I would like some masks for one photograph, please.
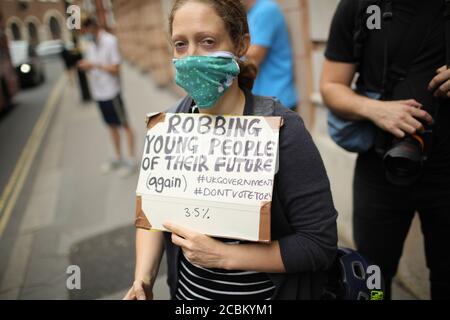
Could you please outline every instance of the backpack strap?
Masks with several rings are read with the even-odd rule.
[[[445,33],[446,51],[446,62],[447,68],[450,68],[450,0],[445,0],[445,8],[444,12],[445,22]]]
[[[383,61],[382,82],[381,95],[383,99],[386,95],[388,84],[388,68],[390,67],[389,60],[389,36],[391,32],[391,25],[393,16],[392,7],[392,0],[388,0],[385,4],[382,19],[384,21],[384,25],[382,27],[384,41],[383,48]],[[391,82],[389,85],[389,91],[392,90],[390,89]]]
[[[178,100],[173,106],[172,106],[167,109],[166,109],[165,113],[176,113],[177,110],[179,105],[183,99]]]
[[[392,20],[395,14],[392,7],[393,0],[358,0],[358,13],[356,16],[354,36],[354,55],[359,63],[363,60],[364,46],[368,36],[366,24],[368,17],[366,10],[369,5],[375,5],[382,6],[382,30],[384,42],[383,43],[383,63],[381,92],[383,98],[389,95],[397,82],[405,78],[421,46],[417,46],[417,51],[413,50],[407,50],[411,47],[401,44],[408,43],[417,43],[417,39],[422,42],[425,38],[426,34],[429,29],[427,23],[428,19],[432,17],[433,12],[426,7],[426,1],[418,1],[418,5],[416,15],[412,20],[412,24],[406,28],[402,37],[402,41],[393,48],[389,48],[389,36],[391,33],[391,28]],[[389,54],[391,51],[396,53],[390,62],[389,60]],[[416,18],[420,16],[420,20]]]
[[[357,13],[355,17],[355,26],[353,34],[354,46],[354,56],[357,61],[361,61],[363,56],[364,44],[367,38],[367,32],[366,23],[368,16],[366,11],[369,6],[375,4],[379,5],[383,0],[358,0],[358,4]]]
[[[193,101],[191,97],[187,96],[186,96],[181,99],[177,101],[177,102],[165,111],[167,113],[185,113],[189,111],[190,106],[191,106]]]
[[[273,116],[275,112],[275,104],[280,103],[276,98],[253,95],[254,115],[257,116]]]
[[[389,39],[391,21],[393,16],[392,12],[392,8],[389,4],[391,0],[386,2],[385,12],[383,14],[383,20],[385,21],[384,32],[385,43],[382,90],[382,96],[388,98],[397,83],[404,80],[407,76],[414,60],[423,46],[425,40],[430,30],[429,23],[438,12],[427,7],[428,5],[426,1],[416,1],[417,5],[415,17],[411,20],[413,21],[402,37],[401,41],[397,47],[391,61],[388,60],[388,37]],[[418,45],[412,50],[409,44],[415,43]],[[391,11],[389,14],[389,8]]]

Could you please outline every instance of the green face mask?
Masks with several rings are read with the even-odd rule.
[[[189,56],[185,58],[173,60],[176,71],[176,75],[175,79],[177,84],[185,90],[194,100],[199,108],[204,109],[211,108],[221,98],[228,88],[232,85],[235,78],[241,71],[234,55],[228,52],[219,52],[208,56]]]

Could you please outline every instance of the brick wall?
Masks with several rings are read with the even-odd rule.
[[[314,123],[314,114],[310,100],[310,95],[312,94],[311,77],[311,68],[310,57],[311,47],[308,36],[309,30],[307,10],[308,12],[308,1],[298,0],[279,0],[277,1],[282,9],[289,28],[292,48],[294,56],[295,68],[294,73],[297,90],[300,96],[301,102],[300,101],[301,107],[299,111],[304,119],[307,126],[311,128]]]
[[[148,71],[156,82],[157,84],[162,86],[171,84],[173,81],[173,72],[171,62],[171,53],[167,36],[165,7],[161,0],[136,0],[132,1],[124,0],[117,0],[114,4],[114,8],[116,23],[115,32],[120,41],[120,44],[124,57],[144,71]]]
[[[124,57],[144,71],[149,71],[158,84],[163,85],[173,84],[173,70],[170,63],[171,55],[167,37],[167,17],[173,0],[115,0],[114,5],[114,12],[117,23],[115,31],[120,40],[122,50]],[[312,126],[314,122],[314,114],[310,98],[313,92],[311,62],[311,47],[308,41],[303,41],[304,37],[292,37],[295,59],[295,72],[297,88],[302,97],[302,107],[300,111],[308,126]],[[309,29],[305,28],[308,23],[308,0],[277,0],[282,8],[292,33],[297,35],[301,33],[307,34]]]

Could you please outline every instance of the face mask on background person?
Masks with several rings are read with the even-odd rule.
[[[207,109],[213,107],[218,100],[223,96],[226,91],[232,85],[234,80],[240,74],[240,69],[235,56],[229,52],[220,51],[206,56],[190,56],[179,59],[172,59],[176,70],[175,80],[177,84],[187,92],[193,99],[200,109]]]

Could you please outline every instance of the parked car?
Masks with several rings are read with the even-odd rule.
[[[9,46],[12,63],[16,70],[21,86],[25,87],[37,85],[45,81],[45,76],[44,65],[41,59],[37,54],[35,49],[26,41],[12,41]]]

